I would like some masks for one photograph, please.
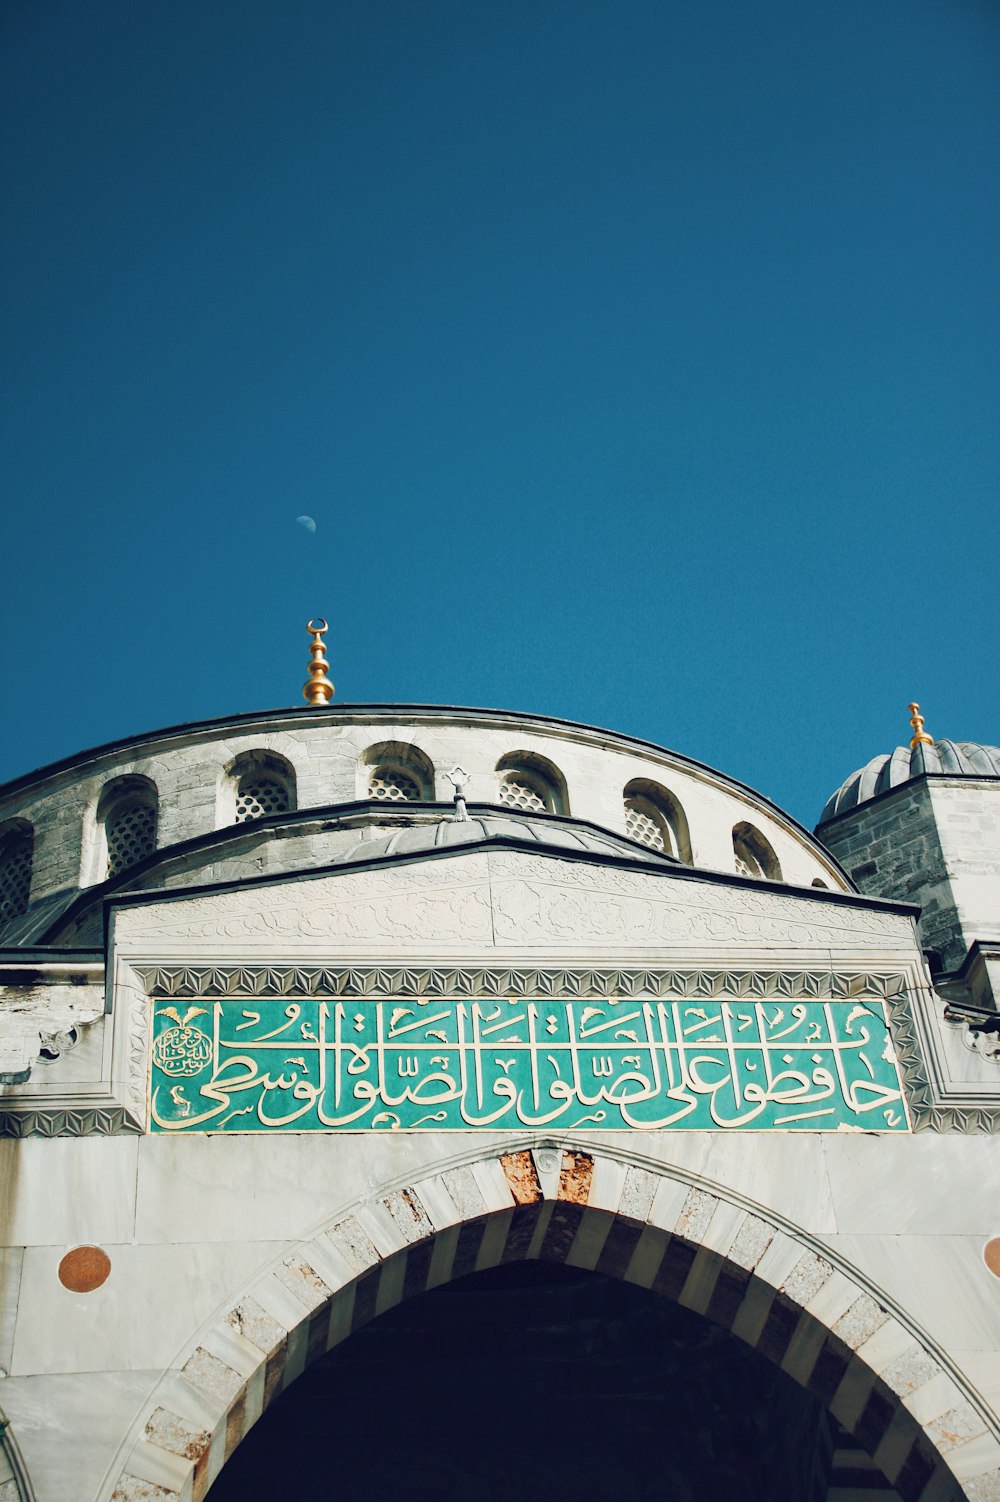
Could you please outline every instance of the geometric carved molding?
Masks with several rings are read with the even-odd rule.
[[[77,1137],[97,1135],[141,1134],[144,1129],[141,1123],[120,1105],[110,1105],[106,1107],[60,1108],[39,1106],[33,1109],[0,1111],[0,1137],[21,1138],[37,1136],[50,1138],[66,1136]]]
[[[419,996],[569,996],[583,999],[644,994],[657,998],[762,998],[855,1000],[865,997],[883,1000],[900,992],[904,979],[897,971],[848,973],[825,970],[790,970],[618,967],[506,966],[501,964],[441,965],[230,965],[136,966],[136,972],[150,994],[195,1000],[210,996],[358,995]]]

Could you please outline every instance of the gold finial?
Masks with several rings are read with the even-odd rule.
[[[328,677],[329,664],[324,654],[323,634],[329,629],[327,621],[320,619],[308,621],[306,629],[313,639],[309,648],[311,659],[308,669],[309,678],[302,690],[303,696],[312,707],[321,707],[329,703],[334,695],[334,686]]]
[[[908,705],[911,717],[910,723],[914,730],[914,734],[910,742],[910,748],[915,749],[920,744],[933,745],[933,738],[924,731],[924,718],[919,712],[919,704],[914,702]]]

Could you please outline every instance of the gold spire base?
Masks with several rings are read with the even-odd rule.
[[[919,712],[919,703],[909,703],[910,723],[914,730],[914,734],[910,742],[911,751],[921,744],[934,745],[933,738],[924,731],[924,718]]]
[[[309,677],[302,690],[303,697],[311,707],[323,707],[332,700],[335,691],[334,684],[328,679],[329,663],[325,656],[325,649],[322,637],[328,629],[328,623],[321,618],[307,622],[307,631],[313,639],[309,648],[311,659],[308,669]]]

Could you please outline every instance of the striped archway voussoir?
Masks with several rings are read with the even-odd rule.
[[[200,1502],[235,1448],[272,1401],[312,1362],[368,1321],[412,1296],[473,1272],[529,1257],[555,1261],[626,1280],[674,1300],[732,1331],[815,1395],[856,1439],[905,1502],[999,1502],[1000,1443],[934,1351],[867,1290],[803,1239],[743,1205],[677,1177],[581,1150],[525,1149],[453,1167],[360,1206],[295,1251],[257,1281],[205,1337],[165,1387],[110,1492],[111,1502]]]

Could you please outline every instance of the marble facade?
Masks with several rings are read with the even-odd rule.
[[[1000,1233],[1000,1067],[932,983],[914,907],[894,893],[859,890],[822,844],[754,794],[679,757],[535,720],[393,710],[364,718],[290,713],[246,726],[187,727],[167,741],[105,753],[8,793],[7,806],[38,818],[42,855],[35,917],[0,954],[0,1219],[0,1404],[9,1424],[0,1461],[1,1502],[198,1502],[269,1402],[352,1328],[422,1289],[513,1258],[540,1256],[621,1276],[726,1325],[816,1395],[867,1452],[901,1499],[1000,1499],[1000,1284],[983,1251]],[[884,1006],[906,1099],[908,1131],[808,1131],[540,1129],[157,1134],[149,1131],[150,998],[195,1004],[222,993],[279,1003],[299,987],[319,996],[668,996],[717,1005],[734,999]],[[124,881],[98,881],[88,823],[102,780],[126,767],[158,778],[161,814],[157,856]],[[299,763],[297,809],[250,825],[217,824],[220,767],[247,741],[286,751],[293,739],[315,748]],[[641,850],[622,835],[621,790],[638,771],[678,792],[691,825],[692,863]],[[373,740],[421,742],[437,771],[436,802],[380,810],[364,798],[357,750]],[[513,741],[559,761],[573,810],[512,819],[489,799],[488,773]],[[731,830],[740,814],[762,826],[781,861],[784,881],[749,879],[733,870]],[[447,766],[476,760],[481,821],[467,837],[445,792]],[[67,1254],[91,1246],[110,1262],[105,1279],[84,1292],[65,1271]]]

